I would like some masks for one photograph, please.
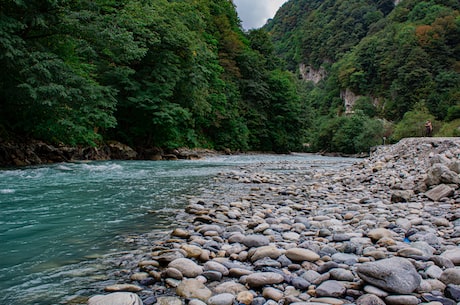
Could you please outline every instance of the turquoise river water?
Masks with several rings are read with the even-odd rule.
[[[33,305],[68,304],[72,299],[93,294],[104,279],[104,275],[111,267],[106,258],[130,251],[126,236],[156,231],[161,234],[169,230],[176,210],[184,207],[187,195],[199,195],[200,189],[212,183],[212,177],[220,173],[246,164],[261,163],[270,166],[279,162],[291,162],[319,167],[340,166],[351,163],[353,159],[330,158],[305,154],[289,155],[257,155],[212,157],[196,161],[120,161],[65,163],[41,166],[0,170],[0,305]]]

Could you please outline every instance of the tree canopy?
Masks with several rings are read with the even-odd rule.
[[[181,146],[239,150],[258,150],[284,152],[306,149],[342,151],[349,153],[364,151],[380,142],[381,136],[390,136],[392,128],[381,127],[399,123],[422,102],[425,112],[442,125],[444,134],[453,134],[459,117],[460,83],[460,6],[457,0],[404,0],[395,7],[392,0],[289,0],[264,28],[246,32],[242,30],[233,2],[228,0],[79,0],[6,0],[0,2],[0,138],[17,137],[34,138],[57,144],[96,146],[108,140],[117,140],[139,148],[176,148]],[[298,77],[300,64],[324,72],[326,76],[317,84],[308,83]],[[358,97],[351,110],[345,108],[343,95],[346,90]]]

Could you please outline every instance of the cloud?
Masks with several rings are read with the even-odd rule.
[[[260,28],[266,23],[268,19],[273,17],[278,9],[286,0],[233,0],[237,10],[239,17],[242,21],[242,25],[244,29],[249,29]]]

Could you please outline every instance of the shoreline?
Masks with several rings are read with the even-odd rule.
[[[459,175],[454,170],[460,168],[460,138],[414,138],[401,141],[395,145],[380,147],[369,157],[349,167],[335,171],[320,169],[305,171],[287,164],[284,173],[266,171],[259,167],[243,166],[240,170],[220,175],[215,178],[215,188],[209,190],[199,198],[191,198],[188,206],[175,217],[179,225],[165,240],[153,241],[149,249],[137,257],[137,267],[125,272],[116,285],[107,286],[101,294],[90,298],[88,304],[111,304],[115,297],[119,302],[126,298],[145,305],[158,303],[164,305],[182,304],[187,301],[196,305],[230,305],[236,302],[247,305],[288,304],[306,305],[311,304],[457,304],[460,285],[460,210]],[[239,190],[219,189],[219,180],[233,181],[232,187]],[[443,188],[440,198],[433,190]],[[381,274],[388,274],[383,281]]]

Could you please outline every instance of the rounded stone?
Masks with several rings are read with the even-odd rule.
[[[357,267],[357,273],[363,280],[384,290],[395,293],[404,294],[412,293],[419,285],[421,281],[421,277],[411,262],[406,259],[397,257],[392,257],[394,258],[385,259],[374,262],[365,263]]]
[[[356,300],[356,305],[386,305],[384,301],[377,296],[373,294],[365,294],[361,296]]]
[[[450,260],[455,265],[460,265],[460,248],[458,247],[454,247],[456,248],[449,249],[445,251],[441,254],[441,256]]]
[[[287,250],[286,249],[285,256],[288,258],[293,261],[307,261],[314,262],[320,259],[320,256],[316,253],[308,249],[302,248],[291,248]]]
[[[195,298],[201,300],[205,302],[212,296],[211,290],[206,287],[203,283],[195,279],[185,279],[179,283],[176,289],[176,295],[186,298]]]
[[[143,303],[139,296],[133,293],[125,292],[114,292],[116,293],[111,293],[107,295],[96,295],[90,298],[87,303],[89,305],[143,305]]]
[[[168,266],[170,268],[174,268],[178,270],[182,273],[183,276],[190,278],[194,278],[203,273],[203,268],[190,259],[186,258],[178,258],[169,263]]]
[[[415,305],[419,304],[419,300],[416,296],[412,295],[390,295],[385,298],[385,303],[388,305]]]
[[[218,294],[213,296],[208,299],[207,304],[210,305],[232,305],[235,299],[235,297],[233,294],[229,293],[221,293],[223,294]]]
[[[265,289],[264,287],[262,294],[264,298],[273,300],[277,302],[281,300],[283,297],[284,296],[282,291],[278,289],[271,287],[266,287]]]
[[[253,235],[248,235],[243,238],[242,243],[243,244],[249,248],[254,247],[268,246],[270,242],[269,238],[267,236],[258,234],[251,234]]]
[[[456,268],[458,267],[454,268],[451,268],[444,270],[439,279],[442,282],[447,285],[452,284],[456,285],[460,285],[460,268]]]

